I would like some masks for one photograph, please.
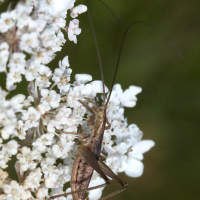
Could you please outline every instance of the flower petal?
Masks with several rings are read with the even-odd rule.
[[[94,81],[91,82],[94,92],[95,91],[97,93],[103,93],[102,81],[98,80]],[[107,93],[109,91],[107,87],[105,85],[105,93]]]
[[[88,74],[76,74],[75,77],[76,81],[80,84],[86,84],[84,83],[88,82],[92,80],[92,76]]]
[[[143,140],[139,142],[131,149],[133,150],[130,154],[134,153],[132,154],[136,155],[139,154],[143,154],[151,149],[155,144],[155,142],[151,140]]]
[[[125,169],[125,174],[130,177],[140,177],[143,173],[144,166],[142,162],[134,159],[129,159],[128,161],[128,165],[126,171]]]
[[[88,196],[90,200],[95,200],[100,198],[102,194],[102,188],[100,188],[93,190],[89,191],[89,195]]]

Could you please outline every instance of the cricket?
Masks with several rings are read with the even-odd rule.
[[[141,24],[146,25],[153,29],[162,36],[163,34],[158,29],[151,25],[145,22],[141,21],[135,21],[130,24],[125,30],[120,47],[119,54],[110,90],[106,100],[105,84],[104,80],[103,69],[100,53],[96,36],[95,32],[91,18],[88,4],[88,0],[87,1],[88,11],[88,15],[94,39],[99,62],[102,83],[103,97],[103,105],[99,106],[96,98],[94,99],[85,98],[89,104],[91,102],[93,106],[91,107],[86,103],[80,100],[79,101],[92,115],[88,120],[87,124],[89,129],[91,130],[90,136],[86,138],[78,148],[78,152],[74,160],[71,177],[71,192],[69,192],[57,195],[52,196],[47,200],[52,200],[59,197],[63,196],[72,195],[74,200],[82,200],[87,199],[86,194],[87,191],[94,190],[99,188],[104,187],[110,183],[110,178],[114,180],[120,184],[122,188],[115,191],[104,197],[100,198],[100,200],[104,200],[114,196],[126,190],[128,186],[128,184],[119,178],[103,161],[104,157],[101,155],[101,151],[102,143],[104,135],[104,131],[110,129],[110,124],[106,116],[106,112],[108,105],[112,92],[116,77],[119,65],[122,50],[126,35],[129,30],[133,25],[137,24]],[[94,169],[105,181],[105,183],[97,186],[92,187],[88,187],[93,174]],[[171,45],[179,55],[182,59],[182,53],[172,44]],[[108,8],[116,19],[120,22],[114,14],[106,4],[99,0],[101,2]],[[73,133],[63,132],[62,133],[71,134]]]
[[[88,15],[95,43],[99,61],[101,75],[103,94],[103,105],[99,106],[96,99],[90,99],[86,98],[87,101],[93,104],[92,108],[86,103],[80,100],[79,101],[92,115],[88,120],[88,126],[91,131],[90,135],[78,148],[78,152],[74,160],[72,169],[71,182],[71,192],[61,194],[52,196],[47,200],[52,200],[59,197],[63,196],[72,195],[74,200],[84,200],[86,197],[86,191],[93,190],[108,185],[110,182],[110,178],[118,182],[122,187],[122,188],[100,199],[100,200],[104,200],[114,196],[126,190],[128,184],[121,180],[103,161],[103,156],[101,156],[101,151],[102,143],[104,135],[104,131],[110,129],[110,124],[106,116],[106,110],[111,96],[117,73],[121,55],[122,49],[124,43],[125,37],[130,27],[137,23],[144,23],[139,21],[136,21],[130,24],[126,29],[122,40],[116,67],[110,91],[107,100],[106,97],[105,86],[104,79],[103,70],[100,53],[95,32],[93,26],[87,0],[88,11]],[[105,181],[105,183],[97,186],[88,188],[94,169]],[[68,134],[72,134],[74,133],[62,132]]]

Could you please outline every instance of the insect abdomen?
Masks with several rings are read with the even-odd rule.
[[[83,189],[87,189],[93,172],[93,168],[88,165],[82,158],[79,153],[74,160],[72,175],[71,180],[71,187],[72,191],[82,190]],[[85,199],[85,195],[86,191],[84,191],[77,193],[73,194],[73,199],[76,200],[83,200]]]

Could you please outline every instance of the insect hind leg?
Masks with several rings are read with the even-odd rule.
[[[66,196],[81,192],[88,191],[96,189],[103,187],[107,186],[106,185],[110,183],[111,182],[107,182],[105,183],[100,185],[85,189],[74,191],[70,192],[57,195],[51,197],[46,200],[52,200],[56,198],[63,197],[61,196]]]
[[[83,139],[90,137],[89,136],[88,134],[79,133],[73,132],[68,132],[59,130],[55,127],[54,127],[57,132],[67,134],[81,137]]]
[[[102,176],[101,177],[107,182],[104,184],[108,185],[106,184],[110,183],[110,179],[108,177],[112,178],[113,179],[119,183],[121,186],[122,184],[122,189],[120,189],[110,194],[105,197],[104,197],[99,200],[104,200],[111,197],[116,195],[122,192],[127,188],[128,184],[123,181],[116,175],[114,173],[100,158],[97,162],[95,155],[93,155],[95,154],[86,148],[86,147],[82,146],[78,148],[78,151],[81,156],[85,161],[88,164],[98,173]],[[100,185],[92,189],[96,189],[104,186]],[[88,190],[87,188],[86,190]]]
[[[123,181],[115,174],[113,172],[100,158],[98,161],[99,165],[104,173],[109,177],[116,181],[121,185],[122,185],[122,189],[120,189],[100,199],[100,200],[104,200],[114,196],[126,190],[128,186],[128,184]]]

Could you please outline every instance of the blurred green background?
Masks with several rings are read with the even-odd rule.
[[[128,119],[129,124],[133,123],[137,124],[144,133],[143,139],[151,139],[155,141],[156,145],[149,152],[144,155],[144,173],[142,177],[136,178],[130,178],[122,174],[119,175],[123,180],[129,184],[128,190],[110,199],[161,200],[174,200],[178,199],[185,200],[195,200],[200,199],[200,150],[199,146],[200,140],[200,94],[199,90],[200,86],[200,10],[200,2],[193,0],[163,0],[157,1],[107,0],[103,0],[113,11],[117,17],[121,20],[124,26],[121,25],[105,7],[98,0],[94,0],[89,3],[93,23],[96,32],[103,63],[106,85],[110,87],[118,56],[119,49],[125,29],[131,22],[139,20],[146,22],[160,30],[163,34],[159,34],[156,30],[142,24],[138,24],[132,27],[128,33],[125,41],[116,82],[121,84],[124,90],[131,85],[141,86],[143,90],[138,96],[138,101],[136,107],[131,109],[126,108],[125,115]],[[73,70],[72,78],[77,73],[87,73],[92,75],[94,79],[100,79],[100,75],[97,55],[87,13],[78,16],[82,30],[82,34],[78,36],[78,44],[76,45],[72,42],[67,42],[62,51],[57,53],[56,59],[50,63],[51,68],[58,67],[58,61],[66,55],[69,55],[70,66]],[[104,191],[104,195],[119,188],[118,184],[112,182]],[[86,4],[85,1],[76,1],[76,4]],[[179,55],[180,51],[184,58]]]

